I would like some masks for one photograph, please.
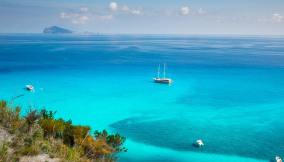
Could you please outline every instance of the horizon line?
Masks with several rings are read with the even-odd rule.
[[[96,35],[146,35],[153,36],[157,35],[164,36],[170,35],[181,36],[242,36],[244,37],[248,36],[265,37],[269,36],[274,37],[284,37],[284,33],[283,35],[269,34],[232,34],[222,33],[218,34],[212,33],[200,33],[196,34],[192,33],[113,33],[89,32],[83,33],[85,32],[77,32],[65,34],[64,33],[50,34],[49,34],[38,32],[0,32],[0,35],[11,34],[30,34],[49,35],[59,35],[57,36],[64,35],[91,35],[89,36]]]

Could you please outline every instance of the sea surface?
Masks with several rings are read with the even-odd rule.
[[[267,162],[276,155],[284,156],[284,38],[264,36],[227,36],[131,35],[54,35],[29,34],[0,34],[0,98],[8,100],[13,104],[22,106],[24,114],[31,108],[46,108],[57,112],[56,116],[71,120],[76,124],[90,125],[93,129],[106,129],[113,132],[118,132],[127,138],[125,145],[130,151],[119,155],[119,162]],[[174,80],[173,85],[164,85],[152,83],[152,78],[156,76],[157,65],[167,63],[167,76]],[[196,139],[202,139],[206,145],[202,148],[196,148],[191,145]],[[33,94],[22,89],[27,84],[33,84],[36,90]]]

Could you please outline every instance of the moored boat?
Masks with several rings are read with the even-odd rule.
[[[275,162],[282,162],[282,158],[281,160],[280,156],[276,156],[275,158]]]
[[[34,91],[34,86],[32,85],[26,85],[25,88],[27,91]]]
[[[195,147],[203,147],[204,145],[203,141],[200,139],[196,140],[196,142],[194,144]]]
[[[166,66],[164,63],[164,67],[163,78],[160,78],[160,64],[158,68],[157,77],[153,78],[154,82],[156,83],[167,84],[171,84],[173,82],[171,78],[166,78]]]

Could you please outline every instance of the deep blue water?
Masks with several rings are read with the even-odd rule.
[[[140,162],[158,161],[169,162],[226,162],[249,162],[268,161],[276,155],[284,155],[284,38],[277,37],[197,36],[129,35],[95,35],[91,36],[69,35],[47,35],[1,34],[0,39],[0,98],[10,100],[15,96],[24,94],[24,96],[15,100],[15,104],[23,106],[24,112],[30,107],[45,108],[57,111],[57,116],[67,119],[72,119],[74,123],[91,125],[95,129],[107,129],[121,134],[127,137],[126,146],[130,152],[121,154],[120,161],[125,162],[135,161]],[[156,74],[156,68],[159,63],[167,63],[167,73],[175,82],[170,86],[151,83]],[[191,143],[200,138],[205,142],[205,147],[201,149],[193,148]],[[35,93],[27,93],[22,88],[27,84],[33,84],[36,88]]]

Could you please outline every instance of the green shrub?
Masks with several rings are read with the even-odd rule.
[[[7,106],[7,102],[3,100],[1,100],[0,103],[0,108],[6,108]]]
[[[31,131],[32,126],[40,119],[41,115],[41,114],[38,113],[37,110],[30,110],[26,116],[25,117],[26,123],[28,126],[28,131]]]
[[[41,113],[42,118],[47,119],[54,119],[54,117],[56,113],[56,111],[49,111],[45,109],[43,109],[42,108]]]
[[[22,126],[23,122],[20,116],[20,108],[18,107],[13,108],[9,108],[6,101],[0,101],[0,125],[8,129],[9,133],[15,133],[15,131],[19,130]]]
[[[2,144],[2,147],[0,144],[0,162],[3,162],[8,161],[8,146],[6,144]],[[0,105],[1,107],[1,102]]]
[[[0,147],[0,162],[5,161],[18,161],[20,156],[26,155],[30,156],[37,155],[41,153],[46,153],[53,157],[60,157],[63,161],[82,162],[111,162],[115,161],[115,154],[127,150],[122,146],[125,141],[125,137],[123,137],[118,134],[109,134],[106,130],[100,131],[95,131],[94,136],[90,135],[91,128],[87,126],[73,125],[71,120],[67,121],[60,119],[55,119],[54,117],[56,112],[44,110],[39,112],[35,110],[31,110],[23,117],[20,116],[20,107],[13,108],[9,108],[6,101],[0,101],[0,125],[6,128],[10,132],[14,133],[14,137],[11,144]],[[9,157],[8,148],[10,146],[13,150],[13,158]]]
[[[34,140],[42,140],[44,135],[43,132],[44,131],[40,128],[35,128],[35,129],[32,136]]]
[[[97,131],[96,132],[95,130],[94,135],[96,139],[101,139],[105,140],[107,144],[114,148],[116,151],[117,152],[122,152],[122,151],[126,152],[128,150],[124,147],[122,147],[123,143],[125,142],[126,138],[118,134],[110,134],[105,130],[101,131],[103,132]]]
[[[35,156],[39,154],[40,153],[40,149],[39,146],[35,145],[30,145],[32,146],[23,147],[20,151],[19,153],[22,155],[33,156]]]

